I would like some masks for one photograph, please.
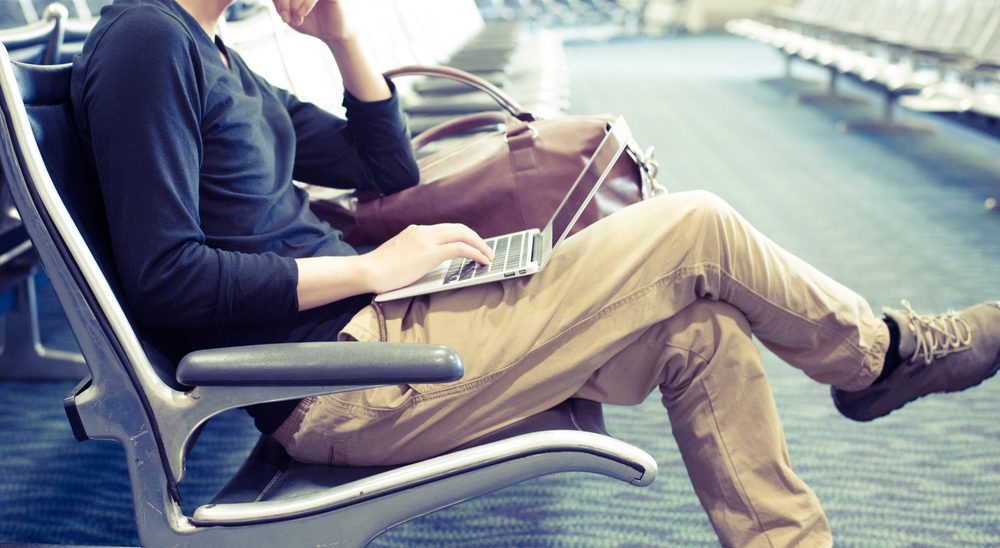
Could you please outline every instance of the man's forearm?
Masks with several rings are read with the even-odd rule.
[[[297,296],[299,310],[303,311],[353,296],[371,292],[369,284],[370,275],[365,271],[365,261],[359,256],[344,256],[342,257],[319,257],[301,258],[295,260],[298,270]]]
[[[391,98],[391,92],[382,75],[375,71],[358,41],[355,37],[324,41],[334,56],[342,77],[345,89],[358,99],[367,102],[372,102],[385,100]]]
[[[473,231],[464,225],[454,224],[439,224],[427,226],[411,226],[367,254],[354,256],[300,258],[295,260],[298,270],[297,291],[299,310],[303,311],[355,295],[384,292],[410,284],[443,262],[458,258],[468,258],[487,266],[494,257],[493,250]]]

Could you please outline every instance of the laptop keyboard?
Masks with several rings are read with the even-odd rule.
[[[483,267],[474,261],[463,258],[454,259],[450,264],[444,280],[444,284],[475,278],[488,274],[510,271],[523,266],[528,263],[530,250],[530,240],[525,233],[516,233],[514,234],[485,240],[487,244],[495,253],[495,258],[489,267]]]

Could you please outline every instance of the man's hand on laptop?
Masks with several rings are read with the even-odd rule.
[[[369,283],[374,293],[382,293],[408,285],[416,281],[443,262],[458,258],[466,258],[488,266],[494,258],[494,253],[480,236],[463,224],[438,224],[434,225],[412,225],[374,250],[362,256],[369,274]]]

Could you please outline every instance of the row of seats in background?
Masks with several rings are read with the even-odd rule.
[[[52,4],[54,0],[4,0],[0,5],[0,28],[4,29],[21,26],[43,20],[45,10]],[[111,0],[66,0],[61,2],[55,2],[63,5],[67,10],[68,16],[76,19],[87,20],[97,16],[104,5],[109,4]]]
[[[477,4],[487,21],[502,20],[515,20],[524,21],[536,26],[557,30],[565,40],[607,38],[622,36],[672,34],[686,31],[684,22],[690,2],[686,0],[477,0]]]
[[[0,3],[0,39],[8,50],[12,58],[19,61],[42,64],[49,64],[66,62],[79,52],[102,7],[111,0],[64,0],[60,2],[51,0],[5,0]]]
[[[881,92],[885,100],[882,118],[869,122],[839,122],[839,130],[924,131],[934,129],[932,125],[897,120],[893,115],[896,104],[915,111],[947,114],[996,135],[1000,118],[1000,0],[801,0],[795,7],[770,10],[752,18],[731,21],[726,27],[729,31],[773,46],[787,58],[786,75],[790,77],[792,61],[804,61],[829,70],[829,82],[826,93],[800,96],[801,101],[848,102],[853,99],[838,94],[837,83],[841,76]]]

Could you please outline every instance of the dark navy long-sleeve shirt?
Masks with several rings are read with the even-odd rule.
[[[346,121],[273,87],[251,71],[237,54],[209,37],[191,16],[171,0],[119,0],[104,10],[73,69],[72,100],[82,138],[92,154],[106,208],[115,270],[130,312],[143,327],[173,331],[189,350],[220,346],[330,339],[369,301],[363,296],[298,313],[296,257],[354,255],[338,231],[316,218],[309,209],[306,195],[292,180],[339,188],[356,188],[386,194],[414,185],[419,176],[395,94],[386,101],[364,103],[345,93]],[[272,429],[288,405],[279,413],[265,413],[264,430]]]

